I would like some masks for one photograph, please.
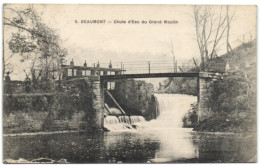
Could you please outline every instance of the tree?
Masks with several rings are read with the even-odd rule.
[[[7,40],[10,51],[11,50],[12,54],[8,57],[3,56],[3,64],[4,68],[3,71],[5,74],[5,68],[9,59],[18,54],[21,58],[21,62],[30,61],[30,77],[32,78],[32,82],[36,83],[40,80],[46,82],[59,78],[61,75],[61,66],[68,52],[60,46],[60,39],[55,30],[47,26],[42,20],[40,16],[33,8],[33,6],[29,6],[22,10],[20,10],[6,6],[4,6],[4,17],[3,15],[4,23],[4,28],[7,28],[7,26],[12,27],[15,31],[11,34],[11,38]]]
[[[229,43],[229,36],[230,22],[231,22],[235,12],[233,12],[232,16],[229,16],[229,10],[228,6],[225,13],[222,6],[218,7],[202,6],[193,6],[193,15],[195,26],[196,36],[196,40],[199,48],[201,59],[202,64],[201,65],[201,70],[205,70],[205,65],[209,60],[214,58],[217,57],[217,51],[219,51],[221,46],[221,41],[225,38],[223,37],[227,37],[227,47],[231,49],[231,47]],[[227,36],[223,36],[225,32],[227,32]]]
[[[232,49],[231,46],[229,42],[229,37],[230,25],[229,10],[229,6],[226,6],[226,10],[227,20],[227,30],[226,45],[226,50],[228,54],[231,50],[232,53]]]

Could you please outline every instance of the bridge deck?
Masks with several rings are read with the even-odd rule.
[[[136,78],[152,78],[169,77],[199,77],[199,73],[149,73],[151,74],[146,73],[148,74],[129,74],[113,75],[104,75],[100,76],[101,81],[106,81],[119,79]]]

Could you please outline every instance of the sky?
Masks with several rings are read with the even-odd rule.
[[[43,21],[52,28],[56,29],[62,40],[62,46],[68,50],[67,63],[73,58],[75,65],[83,65],[85,59],[89,66],[98,61],[102,63],[117,62],[148,61],[172,61],[172,55],[171,51],[173,47],[176,60],[191,59],[192,57],[199,58],[199,50],[195,38],[195,32],[194,23],[192,17],[192,7],[188,5],[34,5],[34,9],[40,13]],[[230,43],[233,48],[239,45],[243,42],[243,36],[256,35],[256,6],[232,6],[230,11],[235,11],[235,15],[231,25],[230,34]],[[12,67],[13,71],[11,75],[11,79],[24,80],[25,74],[20,72],[26,69],[28,64],[23,63],[19,63],[19,57],[14,57],[9,61],[16,67]],[[91,20],[93,19],[110,21],[113,23],[105,24],[87,24],[75,23],[75,20]],[[12,31],[12,28],[5,28],[4,35],[6,40],[4,40],[4,50],[5,56],[11,55],[6,42]],[[121,21],[135,20],[139,21],[146,20],[148,24],[113,24],[115,20]],[[176,20],[179,24],[149,24],[149,20],[155,21],[162,20]],[[17,9],[26,7],[26,5],[12,5],[8,7],[18,8]],[[225,45],[219,52],[219,55],[225,52]]]

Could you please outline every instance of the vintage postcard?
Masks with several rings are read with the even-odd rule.
[[[257,112],[256,107],[257,71],[257,48],[256,44],[257,6],[253,5],[88,5],[22,4],[3,4],[3,92],[2,124],[3,128],[3,163],[169,163],[244,163],[257,161]]]

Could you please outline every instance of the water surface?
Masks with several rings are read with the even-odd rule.
[[[140,163],[151,162],[246,162],[255,161],[256,157],[256,140],[252,134],[223,134],[201,133],[197,133],[186,130],[183,137],[178,136],[169,136],[159,135],[149,132],[106,132],[102,134],[90,135],[73,133],[46,135],[23,136],[9,137],[4,137],[4,159],[12,159],[17,160],[21,158],[28,160],[39,158],[49,158],[54,160],[67,159],[68,162],[75,163],[100,162],[98,163],[115,162]]]

